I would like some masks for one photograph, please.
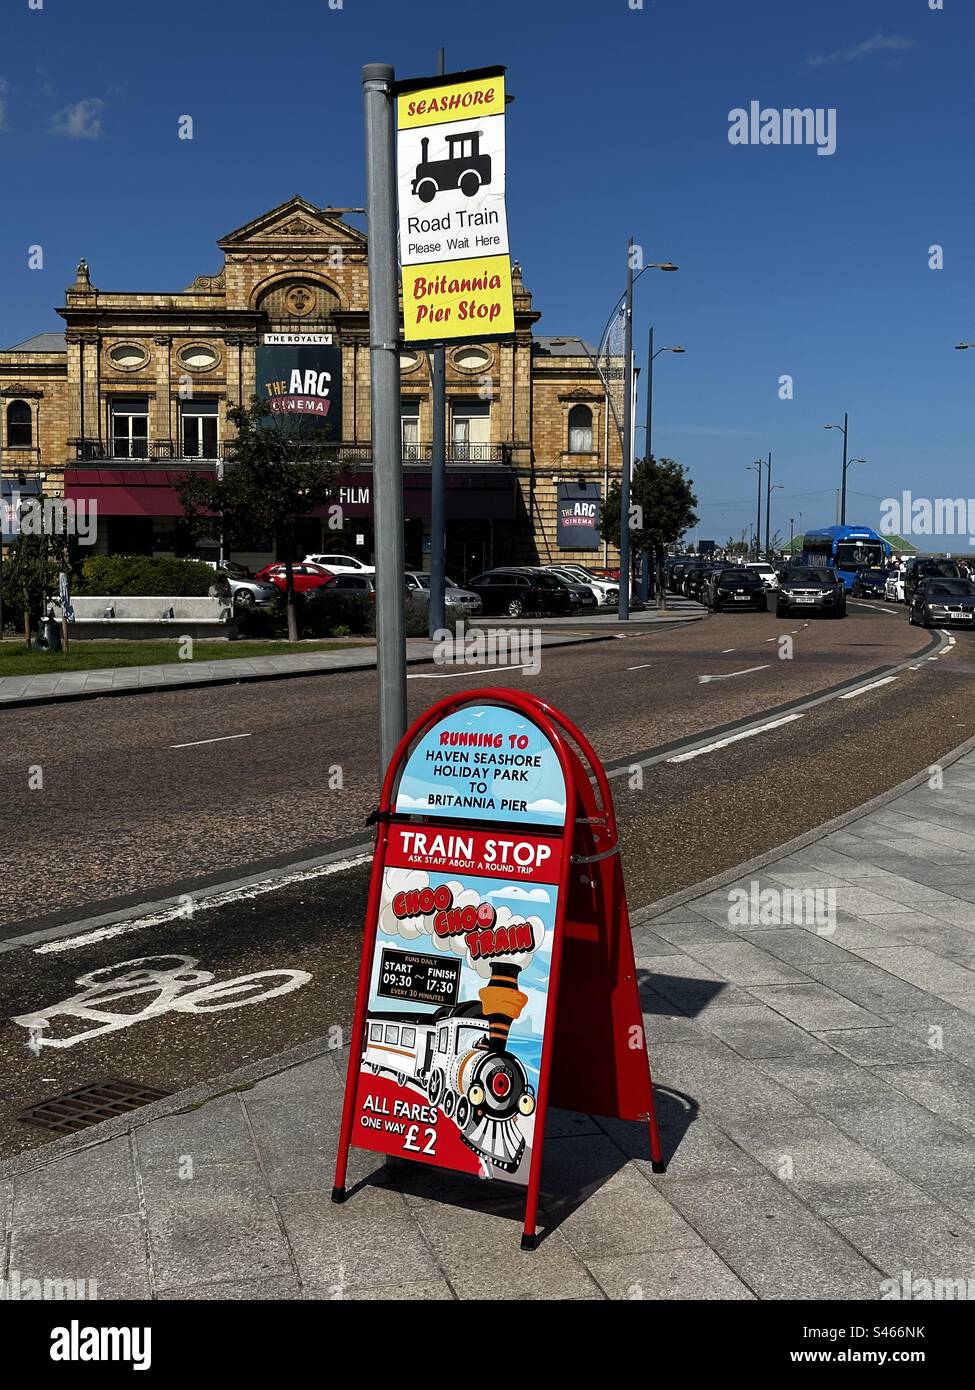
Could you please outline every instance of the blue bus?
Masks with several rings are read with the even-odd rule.
[[[847,590],[851,589],[854,579],[859,571],[869,568],[884,568],[889,562],[892,552],[891,543],[869,527],[836,525],[806,532],[803,541],[800,563],[818,567],[832,567],[839,571]]]

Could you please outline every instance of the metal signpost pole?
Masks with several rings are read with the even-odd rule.
[[[428,617],[429,623],[428,631],[431,638],[445,626],[445,523],[446,407],[445,384],[445,348],[442,343],[434,347],[430,355],[433,417],[431,459],[431,567]],[[439,51],[437,71],[441,77],[445,72],[445,56],[442,47]]]
[[[632,356],[633,252],[633,237],[628,240],[624,333],[624,370],[622,452],[620,544],[619,621],[629,621],[630,611],[630,481],[632,422],[632,391],[633,369]]]
[[[766,560],[770,560],[770,519],[771,489],[772,454],[770,450],[767,466],[768,470],[767,475],[766,506],[765,533],[765,556]]]
[[[398,274],[394,156],[394,68],[384,64],[368,64],[362,70],[364,100],[367,207],[369,247],[369,304],[372,436],[375,493],[377,650],[380,724],[379,739],[380,771],[384,774],[406,726],[406,688],[404,598],[404,522],[400,412]]]

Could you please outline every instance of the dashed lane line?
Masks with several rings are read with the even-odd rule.
[[[859,696],[870,691],[886,685],[896,680],[897,676],[888,676],[881,679],[841,695],[840,699],[848,700]]]
[[[804,718],[804,714],[790,714],[779,719],[771,721],[757,727],[745,730],[688,752],[671,757],[665,760],[669,763],[681,763],[691,760],[708,753],[722,749],[734,743],[750,738]]]
[[[237,739],[241,739],[253,736],[252,733],[240,733],[238,734],[228,735],[174,745],[170,745],[170,751],[186,748],[206,745],[222,741],[228,741]]]

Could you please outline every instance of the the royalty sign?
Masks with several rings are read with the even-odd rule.
[[[505,93],[503,68],[397,83],[397,133],[399,234],[405,342],[476,341],[508,336],[515,332],[505,202]]]

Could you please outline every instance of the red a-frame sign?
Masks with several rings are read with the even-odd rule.
[[[439,701],[417,720],[401,741],[384,778],[332,1200],[343,1202],[349,1145],[527,1187],[522,1248],[533,1249],[547,1105],[648,1123],[653,1170],[663,1170],[611,793],[603,767],[580,730],[545,701],[515,690],[488,688]]]

